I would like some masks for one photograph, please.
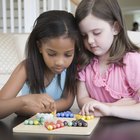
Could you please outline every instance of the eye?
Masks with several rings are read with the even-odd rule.
[[[96,36],[101,34],[99,33],[94,33],[95,36],[96,34]]]
[[[94,32],[92,33],[96,36],[101,34],[101,31],[96,31],[98,32]]]
[[[74,55],[72,54],[65,54],[66,57],[72,57]]]
[[[49,56],[56,56],[56,53],[48,53]]]

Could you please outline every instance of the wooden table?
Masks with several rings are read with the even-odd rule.
[[[68,135],[55,135],[49,134],[45,135],[39,134],[31,134],[17,133],[13,133],[12,128],[24,121],[24,120],[28,118],[24,117],[18,117],[14,114],[13,114],[8,117],[0,121],[0,140],[110,140],[108,139],[115,140],[139,140],[140,138],[140,121],[133,121],[120,119],[112,117],[104,117],[100,119],[100,121],[95,129],[90,136],[86,136]]]

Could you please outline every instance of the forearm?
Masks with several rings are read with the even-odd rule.
[[[19,108],[21,109],[16,112],[17,115],[26,116],[32,116],[36,114],[37,113],[50,113],[50,109],[49,106],[46,108],[33,107],[27,106],[23,106],[25,107]],[[73,100],[74,99],[71,100],[63,98],[60,99],[56,101],[55,100],[56,111],[58,112],[62,111],[67,110],[72,106]]]
[[[40,110],[27,106],[23,106],[25,107],[21,107],[19,111],[18,109],[15,113],[18,115],[23,116],[32,116],[39,112],[40,112]]]
[[[111,114],[109,115],[122,118],[126,119],[139,120],[140,120],[140,103],[137,103],[137,104],[126,106],[113,106],[109,107],[111,108]]]
[[[72,105],[74,101],[74,97],[69,97],[71,98],[62,98],[58,100],[55,102],[56,106],[56,108],[57,112],[58,112],[70,109],[70,108]]]
[[[104,103],[108,105],[122,106],[129,105],[133,105],[137,103],[137,101],[131,98],[124,98],[122,99],[121,99],[115,102],[111,103]]]
[[[21,96],[23,99],[25,103],[25,107],[24,105],[21,109],[16,112],[18,115],[27,116],[32,116],[36,114],[37,113],[48,113],[52,112],[52,109],[53,111],[55,107],[54,106],[54,100],[50,98],[47,94],[27,94],[29,95]]]
[[[19,99],[22,99],[20,97],[16,97],[11,99],[0,100],[0,119],[1,119],[15,112],[21,108],[21,107],[25,105],[23,101]]]

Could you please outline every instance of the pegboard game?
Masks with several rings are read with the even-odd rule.
[[[76,127],[72,126],[71,127],[67,126],[61,127],[56,129],[50,130],[47,129],[44,124],[40,125],[25,125],[25,122],[23,122],[15,127],[13,128],[13,132],[16,133],[32,133],[49,134],[61,134],[78,135],[90,135],[95,128],[98,123],[100,119],[95,117],[95,118],[86,121],[88,125],[87,127],[78,127],[80,126]],[[73,118],[67,118],[63,117],[57,118],[59,117],[54,116],[54,119],[55,121],[60,120],[64,122],[64,121],[68,121],[69,122],[75,120],[75,113]],[[34,116],[29,119],[35,119],[36,116]]]

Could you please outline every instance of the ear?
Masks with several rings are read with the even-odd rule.
[[[41,44],[38,40],[37,42],[37,46],[38,48],[40,53],[42,53],[42,49]]]
[[[120,26],[118,22],[116,20],[113,25],[113,34],[116,35],[120,32]]]

